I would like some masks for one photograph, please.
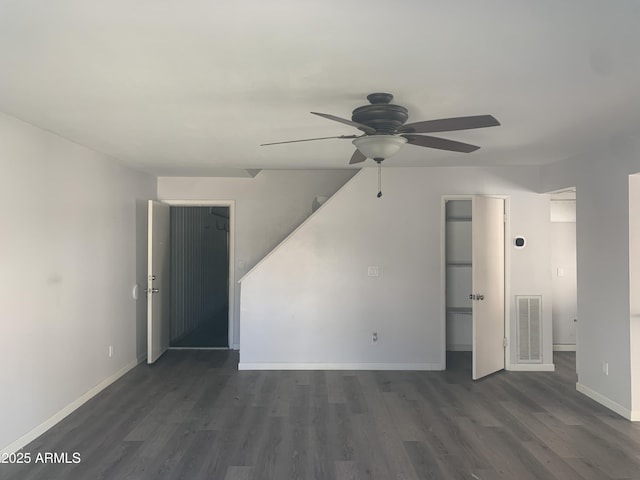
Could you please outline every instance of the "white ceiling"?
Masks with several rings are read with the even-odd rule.
[[[365,103],[368,92],[392,92],[396,102],[409,108],[410,121],[492,113],[503,126],[441,135],[449,138],[483,146],[472,154],[453,153],[407,145],[385,166],[542,164],[557,161],[640,130],[640,2],[568,0],[438,1],[416,0],[109,0],[0,0],[0,111],[114,157],[134,167],[160,175],[228,175],[240,169],[291,168],[345,168],[354,149],[349,140],[331,140],[265,147],[259,143],[293,139],[359,133],[350,127],[309,114],[312,110],[350,118],[352,109]]]

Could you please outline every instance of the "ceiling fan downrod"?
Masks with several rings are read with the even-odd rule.
[[[375,160],[378,165],[378,189],[377,198],[381,198],[382,196],[382,185],[381,168],[382,160],[384,159],[377,159]]]

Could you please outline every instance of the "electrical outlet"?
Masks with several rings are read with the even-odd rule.
[[[109,358],[112,358],[113,356],[113,347],[114,346],[110,345],[108,347],[108,354]]]
[[[377,343],[378,339],[378,335],[377,332],[373,332],[372,337],[372,343]]]
[[[609,369],[608,362],[604,362],[603,360],[602,365],[602,370],[603,374],[607,375],[607,377],[609,373]]]
[[[371,277],[378,277],[380,273],[380,267],[378,266],[368,266],[367,273],[368,276]]]

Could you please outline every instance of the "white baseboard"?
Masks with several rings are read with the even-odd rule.
[[[400,370],[413,371],[417,370],[424,371],[440,371],[444,369],[441,364],[419,363],[411,363],[407,364],[401,363],[256,363],[240,362],[238,366],[238,370]]]
[[[603,395],[578,382],[576,385],[576,390],[625,418],[631,421],[640,421],[640,412],[631,410],[623,406]]]
[[[576,351],[576,345],[574,344],[554,344],[553,347],[553,351]]]
[[[18,451],[44,433],[62,420],[121,377],[135,367],[140,363],[140,358],[138,358],[92,388],[80,397],[56,413],[48,419],[12,443],[0,450],[0,455],[13,453]],[[146,353],[142,359],[142,361],[146,360]]]
[[[521,363],[511,363],[509,367],[509,371],[518,371],[529,372],[538,371],[551,372],[555,371],[555,365],[552,363],[548,364],[536,363],[527,364]]]

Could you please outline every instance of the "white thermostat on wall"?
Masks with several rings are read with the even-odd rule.
[[[514,239],[514,246],[517,248],[524,248],[526,243],[526,241],[524,237],[522,236],[516,236]]]

